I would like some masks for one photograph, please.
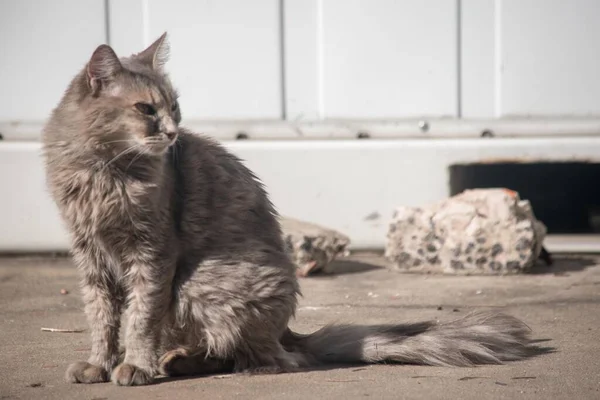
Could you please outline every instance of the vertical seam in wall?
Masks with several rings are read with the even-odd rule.
[[[457,102],[456,107],[457,118],[462,118],[462,53],[462,0],[456,0],[456,10],[457,38],[457,55],[456,64],[457,72],[456,70],[457,84]]]
[[[496,119],[502,116],[502,107],[501,103],[502,99],[502,73],[503,75],[502,44],[501,38],[502,30],[502,4],[501,0],[495,0],[494,7],[494,112]]]
[[[104,20],[105,28],[105,43],[109,45],[113,45],[111,44],[110,25],[110,0],[104,0],[104,8],[105,16]]]
[[[318,115],[320,119],[323,119],[325,115],[324,92],[324,80],[323,73],[324,75],[323,44],[323,34],[324,36],[323,27],[323,0],[317,0],[317,63],[317,70],[318,110]]]
[[[285,47],[285,0],[279,0],[279,42],[280,64],[280,78],[281,114],[281,119],[286,121],[287,117],[287,102],[286,79],[286,64],[285,60],[286,56]]]
[[[148,0],[141,0],[142,10],[143,38],[143,46],[144,48],[150,45],[150,38],[149,15],[149,7]]]

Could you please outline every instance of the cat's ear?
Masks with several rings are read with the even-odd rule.
[[[169,44],[167,38],[167,32],[164,32],[158,39],[147,48],[135,56],[139,60],[144,63],[148,65],[152,68],[157,71],[161,70],[168,60],[169,56]]]
[[[89,85],[94,92],[96,92],[102,83],[109,80],[122,70],[122,66],[117,56],[112,48],[107,45],[100,45],[93,53],[87,65],[87,73]]]

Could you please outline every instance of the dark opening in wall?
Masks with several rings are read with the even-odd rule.
[[[503,187],[518,192],[521,198],[531,202],[536,217],[547,225],[549,233],[600,233],[600,163],[574,162],[538,162],[530,163],[508,162],[490,163],[458,164],[450,166],[450,191],[452,196],[467,189]]]

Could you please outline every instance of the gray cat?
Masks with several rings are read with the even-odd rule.
[[[72,253],[82,279],[83,298],[91,332],[92,349],[88,361],[71,364],[66,373],[67,381],[85,383],[112,381],[119,385],[142,385],[151,383],[157,374],[172,376],[244,371],[273,373],[298,370],[328,363],[389,362],[452,366],[464,366],[521,359],[529,353],[528,329],[516,318],[500,314],[479,313],[447,324],[425,323],[373,326],[329,326],[309,335],[296,334],[287,327],[295,312],[299,290],[294,266],[286,253],[276,213],[257,177],[215,141],[192,133],[179,126],[181,118],[177,96],[163,68],[167,55],[166,33],[141,53],[120,59],[108,45],[99,45],[84,68],[72,81],[45,128],[43,138],[48,186],[72,237]],[[122,312],[125,320],[124,355],[120,356],[119,335]]]

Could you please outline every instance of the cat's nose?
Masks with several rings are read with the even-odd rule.
[[[177,135],[177,126],[175,122],[169,117],[165,117],[161,119],[161,129],[170,141],[174,140]]]

